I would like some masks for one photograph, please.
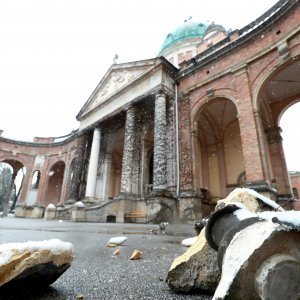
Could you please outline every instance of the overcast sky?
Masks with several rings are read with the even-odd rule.
[[[183,1],[165,0],[144,1],[140,0],[48,0],[1,0],[0,5],[0,92],[1,106],[0,129],[4,130],[4,136],[16,139],[30,140],[35,136],[62,136],[79,127],[75,117],[113,61],[114,54],[119,54],[119,63],[151,58],[156,56],[166,35],[191,16],[197,21],[212,21],[222,25],[227,29],[238,29],[248,24],[277,2],[276,0],[255,0],[249,1],[223,0],[187,0]],[[296,167],[300,170],[300,164]]]

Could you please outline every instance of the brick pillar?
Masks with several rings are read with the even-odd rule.
[[[260,182],[264,181],[264,176],[263,171],[257,131],[253,111],[251,94],[249,85],[248,76],[246,68],[244,68],[235,73],[235,78],[237,93],[239,116],[239,120],[240,130],[243,152],[246,175],[248,183],[255,182]]]
[[[260,114],[257,112],[255,112],[254,115],[257,128],[257,130],[259,141],[260,150],[262,161],[262,165],[265,176],[265,179],[269,180],[270,178],[270,170],[268,164],[267,156],[265,147],[264,138],[264,134],[262,122]]]
[[[158,191],[162,191],[166,189],[166,129],[166,95],[162,92],[158,92],[155,97],[155,115],[154,120],[155,118],[154,125],[154,160],[153,181],[153,189]]]
[[[86,137],[84,134],[79,137],[78,142],[78,147],[76,151],[74,164],[73,169],[73,175],[71,183],[69,196],[69,200],[73,200],[78,201],[80,198],[80,192],[81,182],[83,167],[84,157],[86,146]]]
[[[21,204],[26,204],[27,198],[29,191],[31,183],[32,177],[32,173],[33,165],[30,165],[30,166],[26,168],[26,173],[23,179],[22,185],[21,188],[20,196],[17,203],[18,204],[23,205]]]
[[[85,197],[88,198],[94,198],[96,189],[97,174],[99,157],[100,149],[100,145],[101,133],[100,128],[96,128],[94,129],[93,138],[89,164],[87,180],[86,191]]]
[[[63,204],[66,200],[68,187],[70,175],[69,173],[70,171],[70,161],[66,162],[66,163],[64,171],[62,184],[61,189],[59,200],[58,204]]]
[[[283,195],[288,197],[292,195],[291,188],[290,179],[289,177],[283,150],[281,132],[282,131],[280,127],[276,127],[272,128],[269,128],[265,131],[267,135],[267,140],[268,140],[271,159],[273,169],[273,173],[276,180],[276,188],[279,195]]]
[[[130,194],[132,191],[131,183],[132,171],[132,166],[134,154],[135,134],[134,132],[136,119],[135,112],[135,108],[132,106],[130,106],[127,111],[126,117],[125,132],[124,143],[122,163],[121,184],[120,191],[121,194]]]

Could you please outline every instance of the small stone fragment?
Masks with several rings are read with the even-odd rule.
[[[85,298],[83,294],[78,294],[76,297],[76,299],[84,299]]]
[[[120,249],[118,249],[114,251],[113,254],[113,255],[117,255],[116,256],[120,254]]]
[[[138,250],[134,250],[134,251],[131,256],[130,259],[133,260],[137,260],[141,258],[142,254],[142,252]]]

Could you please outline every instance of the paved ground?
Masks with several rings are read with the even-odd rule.
[[[9,217],[5,219],[0,219],[0,243],[57,238],[73,243],[75,250],[75,259],[71,267],[46,291],[36,293],[32,291],[18,291],[14,294],[4,295],[0,292],[0,299],[24,299],[28,300],[47,299],[63,300],[68,299],[76,299],[79,295],[83,295],[85,299],[98,300],[157,299],[203,299],[208,300],[212,297],[198,294],[188,295],[180,295],[172,293],[165,282],[168,270],[174,258],[183,253],[186,249],[180,245],[182,238],[194,236],[195,232],[192,225],[170,225],[165,235],[156,235],[150,234],[150,230],[157,230],[157,225],[112,224],[84,223],[32,220]],[[112,255],[116,248],[107,248],[106,244],[109,238],[120,235],[128,237],[127,243],[120,247],[122,253],[118,256]],[[135,248],[143,252],[143,259],[136,261],[128,260]]]

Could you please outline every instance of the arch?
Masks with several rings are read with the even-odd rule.
[[[292,197],[292,191],[282,143],[281,130],[279,123],[284,112],[294,104],[300,100],[300,88],[299,84],[300,72],[299,64],[300,60],[300,53],[298,52],[288,59],[284,61],[277,59],[273,61],[272,67],[255,79],[259,82],[254,89],[253,95],[253,102],[254,110],[257,114],[258,118],[257,126],[259,131],[261,132],[260,139],[261,154],[266,166],[266,180],[272,183],[272,187],[276,189],[280,198],[285,199]]]
[[[49,203],[56,205],[60,202],[60,198],[62,189],[62,185],[64,176],[65,168],[65,162],[61,160],[60,160],[56,162],[49,168],[49,170],[47,174],[47,183],[45,197],[43,201],[46,207]]]
[[[0,156],[0,162],[3,162],[9,164],[13,169],[17,171],[23,167],[25,167],[27,165],[25,161],[20,157],[18,155],[17,159],[16,156],[10,155],[2,155],[4,156]]]
[[[253,108],[254,112],[260,111],[259,110],[259,103],[261,100],[259,96],[261,92],[268,83],[268,79],[279,73],[279,72],[295,62],[295,61],[300,60],[300,51],[298,51],[290,55],[290,59],[286,60],[285,61],[281,60],[279,56],[270,63],[269,63],[267,71],[263,72],[257,76],[258,77],[254,80],[257,82],[252,89],[254,91],[252,92],[253,98]]]
[[[0,162],[1,167],[0,178],[0,207],[3,212],[3,216],[6,216],[10,206],[10,211],[13,211],[15,205],[18,198],[20,194],[21,189],[23,185],[24,174],[25,168],[22,163],[16,160],[11,160],[7,159]],[[6,167],[6,165],[10,167]]]
[[[237,181],[239,174],[245,171],[244,161],[242,147],[237,110],[236,102],[231,99],[219,97],[214,97],[194,110],[192,138],[193,142],[193,169],[195,181],[194,186],[195,190],[204,190],[208,192],[204,193],[209,197],[208,201],[212,205],[219,199],[226,197],[232,188],[240,185]]]
[[[232,96],[227,94],[216,93],[214,96],[203,95],[203,97],[200,97],[194,106],[192,107],[191,112],[191,118],[192,130],[196,130],[195,126],[194,128],[195,123],[195,119],[196,121],[198,119],[198,115],[205,107],[207,105],[210,103],[219,99],[226,99],[232,102],[234,105],[236,109],[237,113],[237,118],[239,115],[239,109],[237,100]]]

